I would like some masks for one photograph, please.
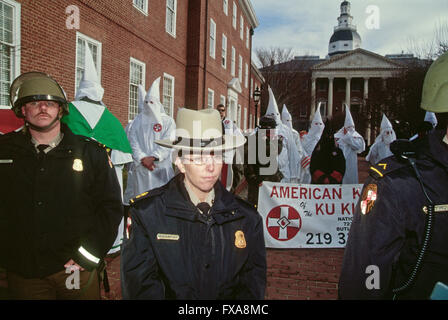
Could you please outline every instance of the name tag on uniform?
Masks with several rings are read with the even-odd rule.
[[[0,159],[0,164],[6,164],[13,163],[13,160],[11,159]]]
[[[178,241],[180,237],[179,235],[173,234],[166,234],[158,233],[156,237],[158,241],[159,240],[165,240]]]
[[[445,205],[436,205],[434,208],[434,213],[447,212],[448,212],[448,204],[443,204]],[[427,206],[424,206],[423,209],[424,213],[427,214],[428,214],[428,210]]]

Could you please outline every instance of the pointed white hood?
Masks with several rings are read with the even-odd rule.
[[[316,138],[319,140],[324,130],[325,126],[323,122],[320,110],[321,106],[321,104],[320,102],[316,111],[312,122],[311,123],[308,135],[314,135],[319,138]]]
[[[277,103],[274,95],[271,88],[269,87],[268,86],[269,96],[269,103],[266,111],[265,116],[269,116],[274,118],[276,122],[277,126],[282,123]]]
[[[143,113],[144,113],[151,118],[155,118],[158,123],[162,123],[163,107],[160,101],[160,77],[158,77],[153,83],[148,91],[144,100],[143,107]]]
[[[86,97],[94,101],[101,102],[104,94],[104,90],[100,83],[96,69],[94,63],[92,54],[88,45],[86,45],[85,49],[85,67],[83,75],[76,93],[75,100],[80,100],[81,98]]]
[[[346,115],[345,119],[344,126],[347,130],[348,129],[352,127],[354,130],[355,126],[349,107],[346,104],[345,106]]]
[[[293,129],[292,122],[292,117],[287,108],[285,104],[283,106],[281,117],[282,123],[291,129]]]
[[[427,111],[425,115],[424,121],[430,122],[434,128],[436,127],[438,123],[435,113]]]
[[[345,113],[346,111],[344,126],[333,136],[337,139],[338,139],[342,138],[344,135],[348,134],[354,135],[354,134],[358,135],[355,130],[355,125],[351,114],[348,106],[345,103]],[[347,133],[345,134],[344,133],[344,129],[346,129]]]
[[[391,123],[384,113],[382,118],[380,130],[380,134],[376,140],[376,141],[380,139],[386,144],[389,144],[396,140],[396,135],[393,129],[393,127]]]

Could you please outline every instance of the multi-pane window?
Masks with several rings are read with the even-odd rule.
[[[137,116],[138,112],[138,86],[141,85],[146,86],[144,81],[145,77],[146,67],[144,63],[137,60],[131,57],[130,64],[130,69],[129,92],[129,107],[128,120],[131,121]]]
[[[244,40],[244,19],[242,14],[240,17],[240,36],[241,40]]]
[[[222,67],[225,68],[226,68],[227,60],[227,38],[223,33],[222,38]]]
[[[231,75],[234,76],[235,76],[235,72],[236,58],[236,54],[235,47],[232,46],[231,57]]]
[[[139,10],[146,14],[148,13],[148,1],[146,0],[133,0],[133,5]]]
[[[174,100],[174,77],[170,75],[166,74],[164,74],[163,81],[163,106],[166,114],[172,117],[173,116]]]
[[[9,106],[9,88],[11,83],[19,73],[20,67],[20,56],[19,52],[20,40],[20,4],[9,1],[0,1],[0,106]]]
[[[84,73],[85,65],[85,60],[86,48],[87,44],[92,55],[92,56],[97,74],[99,79],[101,79],[101,43],[97,41],[78,32],[77,35],[76,58],[76,70],[75,89],[75,93],[77,90],[80,82]]]
[[[233,2],[233,6],[232,21],[232,25],[235,30],[237,27],[237,7],[235,3],[236,2]]]
[[[249,27],[246,27],[246,48],[250,49],[249,48],[250,38],[250,32]]]
[[[243,63],[243,59],[241,55],[239,55],[238,73],[238,77],[241,84],[242,82],[242,75]]]
[[[226,104],[226,97],[223,95],[221,95],[220,98],[220,104],[221,104],[225,106]]]
[[[213,19],[210,19],[210,45],[209,52],[211,57],[214,58],[215,58],[216,45],[216,24]]]
[[[170,34],[175,37],[176,35],[176,22],[177,4],[177,0],[167,0],[166,11],[166,32]]]
[[[209,108],[214,108],[214,91],[212,89],[208,89],[208,93],[207,106]]]
[[[228,0],[223,0],[223,10],[225,15],[228,15]]]

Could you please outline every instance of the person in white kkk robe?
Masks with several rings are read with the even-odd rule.
[[[175,132],[175,124],[174,119],[166,114],[160,100],[160,76],[153,83],[147,93],[143,103],[143,109],[134,120],[129,130],[129,139],[133,152],[133,159],[132,180],[127,182],[132,184],[131,189],[134,194],[133,197],[155,188],[159,187],[165,184],[174,176],[174,172],[172,164],[171,149],[163,147],[154,143],[155,140],[160,140],[174,138]]]
[[[135,168],[134,162],[131,162],[126,165],[127,169],[127,183],[125,191],[123,197],[123,203],[125,206],[125,215],[126,217],[129,207],[129,201],[135,196],[134,187],[134,166]],[[137,115],[142,113],[144,101],[146,96],[146,92],[143,85],[139,85],[138,88],[137,99],[137,103],[138,111]],[[130,130],[133,124],[135,119],[132,119],[128,124],[125,129],[126,134],[129,140],[130,134]]]
[[[301,137],[302,146],[307,156],[303,159],[301,163],[303,168],[301,178],[301,182],[307,184],[311,183],[312,178],[310,168],[311,157],[316,146],[320,140],[322,136],[325,126],[323,122],[320,110],[321,106],[321,103],[319,103],[313,119],[310,125],[308,132]]]
[[[292,136],[295,144],[297,148],[298,153],[301,160],[299,167],[298,178],[298,183],[304,183],[306,184],[311,182],[311,175],[309,170],[310,160],[310,154],[307,153],[303,147],[300,135],[292,126],[292,117],[284,103],[281,116],[282,123],[291,130]]]
[[[104,94],[104,90],[100,83],[91,52],[87,45],[85,48],[85,67],[83,75],[75,95],[75,100],[69,103],[69,114],[62,118],[61,122],[66,123],[73,133],[86,136],[96,140],[105,146],[110,155],[111,161],[115,169],[123,196],[123,169],[125,164],[132,162],[132,150],[121,122],[109,111],[102,101]],[[119,226],[117,237],[108,255],[119,251],[123,236],[124,221],[122,220]]]
[[[351,114],[349,109],[347,105],[345,105],[346,116],[345,119],[344,126],[334,135],[336,143],[343,152],[346,162],[346,168],[342,183],[343,184],[358,184],[358,164],[357,155],[365,150],[365,142],[363,138],[359,133],[355,131],[355,125]]]
[[[366,156],[366,160],[370,162],[372,165],[377,163],[381,160],[388,157],[393,155],[390,149],[390,144],[396,140],[396,135],[392,125],[384,113],[381,123],[380,129],[380,133],[375,140],[374,144],[370,148],[368,155]]]
[[[269,103],[265,115],[274,118],[277,126],[275,129],[278,135],[283,137],[283,147],[278,158],[279,171],[283,174],[283,178],[281,182],[288,183],[298,183],[300,174],[300,162],[304,156],[304,152],[300,153],[294,141],[293,135],[290,129],[282,123],[280,114],[276,100],[271,88],[268,88],[269,94]]]

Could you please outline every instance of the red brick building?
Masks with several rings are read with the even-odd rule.
[[[251,61],[252,39],[258,20],[249,0],[192,0],[188,1],[166,0],[78,0],[71,1],[55,0],[26,1],[22,0],[0,0],[1,57],[0,72],[0,108],[8,108],[8,88],[13,79],[22,73],[30,71],[43,71],[53,76],[64,88],[70,100],[74,97],[77,86],[83,72],[85,46],[89,44],[105,93],[103,101],[124,125],[137,114],[137,86],[142,83],[147,91],[154,80],[161,76],[161,100],[167,112],[175,118],[178,107],[197,109],[212,107],[223,101],[229,106],[229,115],[244,129],[254,126],[255,112],[251,95],[255,87],[260,87],[262,79]]]

